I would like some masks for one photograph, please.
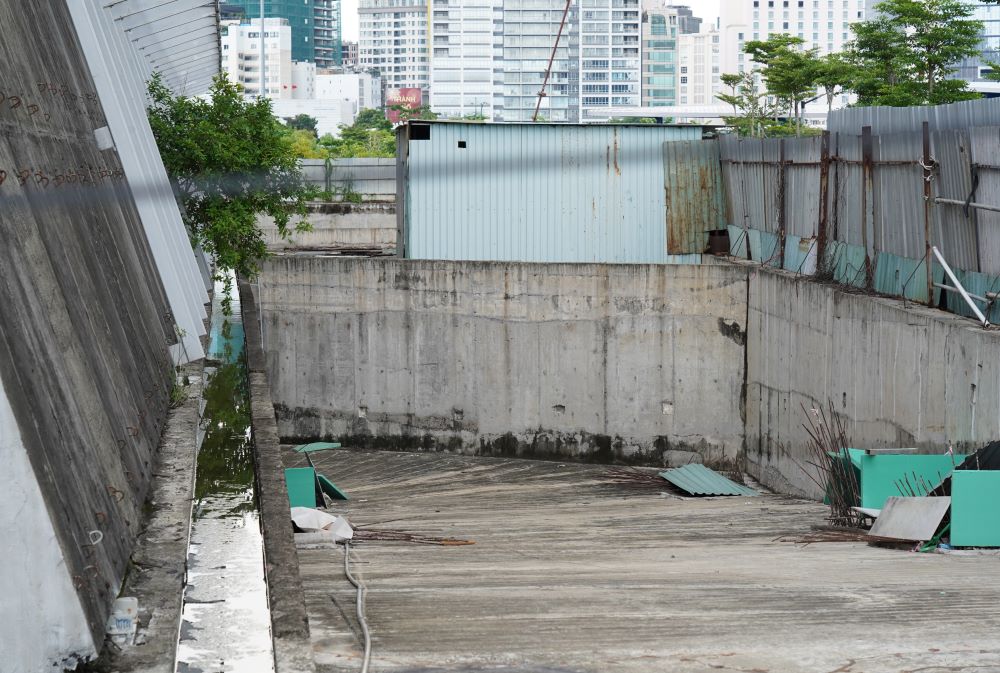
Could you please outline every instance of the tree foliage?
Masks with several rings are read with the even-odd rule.
[[[283,119],[289,128],[297,130],[310,131],[315,138],[317,135],[318,120],[310,115],[302,113],[293,117]]]
[[[963,80],[948,79],[961,59],[979,54],[982,22],[969,19],[974,9],[959,0],[884,0],[875,7],[879,13],[875,18],[854,25],[855,38],[848,47],[847,58],[856,69],[853,87],[858,96],[858,105],[881,105],[902,106],[949,103],[979,97],[978,93],[970,91]]]
[[[361,110],[351,126],[341,125],[339,139],[328,134],[319,139],[319,144],[334,158],[365,157],[375,157],[390,158],[395,156],[395,137],[392,131],[392,126],[380,111],[371,109]]]
[[[273,116],[269,99],[246,99],[241,87],[222,74],[216,77],[207,100],[174,96],[156,74],[149,83],[149,121],[166,169],[172,181],[191,239],[213,257],[219,270],[230,269],[248,276],[254,276],[267,252],[257,221],[258,215],[264,214],[273,217],[281,235],[288,236],[292,230],[290,219],[295,214],[305,214],[305,202],[315,193],[303,181],[287,129]],[[300,224],[295,229],[305,229],[308,225]]]
[[[803,49],[804,39],[784,34],[776,34],[763,41],[750,41],[745,44],[744,51],[755,62],[762,66],[761,77],[766,85],[767,95],[775,100],[776,112],[785,116],[793,118],[797,129],[801,129],[801,117],[805,103],[815,97],[821,64],[816,48]]]

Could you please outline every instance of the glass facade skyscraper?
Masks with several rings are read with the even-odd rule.
[[[264,0],[264,13],[267,18],[285,18],[292,30],[292,60],[315,63],[319,68],[327,68],[339,65],[341,61],[341,17],[340,0]],[[260,18],[260,0],[228,0],[226,4],[238,6],[244,9],[246,19]]]

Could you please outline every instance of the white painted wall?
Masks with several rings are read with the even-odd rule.
[[[6,393],[0,382],[0,488],[0,591],[0,670],[21,673],[53,672],[74,667],[76,657],[88,657],[96,654],[84,612],[70,578],[54,528],[30,463]]]

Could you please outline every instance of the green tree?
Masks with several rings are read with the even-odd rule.
[[[300,114],[293,117],[283,119],[290,129],[307,131],[311,132],[314,137],[318,136],[317,130],[318,120],[307,114]]]
[[[429,106],[424,105],[414,108],[402,104],[390,105],[389,109],[398,113],[398,118],[400,122],[404,122],[412,120],[433,120],[438,119],[437,113],[433,112]]]
[[[854,25],[855,39],[849,44],[847,58],[856,67],[856,77],[853,87],[858,96],[858,105],[884,105],[901,106],[948,103],[980,97],[978,93],[969,90],[965,81],[947,78],[962,59],[979,53],[982,22],[970,19],[973,9],[959,0],[885,0],[875,6],[879,13],[875,18]]]
[[[804,39],[784,34],[776,34],[763,41],[750,41],[745,44],[744,51],[755,62],[762,66],[761,75],[766,86],[768,95],[773,97],[779,101],[778,111],[784,110],[788,116],[794,118],[797,134],[801,128],[801,119],[804,106],[808,100],[815,98],[817,83],[820,72],[820,60],[815,49],[802,49]]]
[[[723,74],[720,79],[729,89],[729,93],[715,95],[719,100],[732,106],[734,114],[723,118],[724,122],[741,136],[752,137],[764,137],[776,111],[774,103],[768,99],[767,92],[757,84],[757,70],[751,70],[740,73],[731,73]]]
[[[339,137],[335,138],[328,133],[319,140],[319,146],[328,151],[330,156],[336,158],[363,157],[375,157],[390,158],[395,156],[395,136],[391,129],[391,124],[377,110],[362,110],[351,126],[341,125]]]
[[[289,138],[292,150],[296,157],[307,159],[324,159],[328,156],[328,152],[318,144],[317,138],[312,131],[300,129],[296,129],[289,132]]]
[[[828,115],[832,110],[833,101],[838,88],[842,91],[849,89],[857,78],[855,69],[841,53],[830,53],[820,58],[816,72],[816,82],[823,90],[826,97],[828,108]]]
[[[381,110],[367,108],[360,111],[356,117],[353,125],[360,128],[392,131],[392,125]]]
[[[149,121],[166,169],[172,180],[191,239],[212,255],[219,270],[233,270],[247,276],[254,276],[267,252],[257,219],[261,213],[273,217],[281,235],[287,237],[292,233],[291,216],[306,214],[305,202],[316,193],[304,184],[286,127],[273,116],[270,101],[265,98],[248,99],[239,85],[231,82],[223,74],[215,77],[208,99],[174,96],[155,74],[149,83]],[[308,229],[302,222],[294,230]]]

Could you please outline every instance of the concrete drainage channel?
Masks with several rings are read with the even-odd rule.
[[[205,368],[202,430],[206,434],[198,455],[194,507],[176,665],[177,672],[251,671],[265,673],[275,670],[263,560],[263,545],[255,484],[253,445],[251,437],[245,343],[239,297],[232,291],[232,315],[223,317],[222,302],[226,288],[217,283],[213,304],[213,319],[209,354],[219,365]]]

